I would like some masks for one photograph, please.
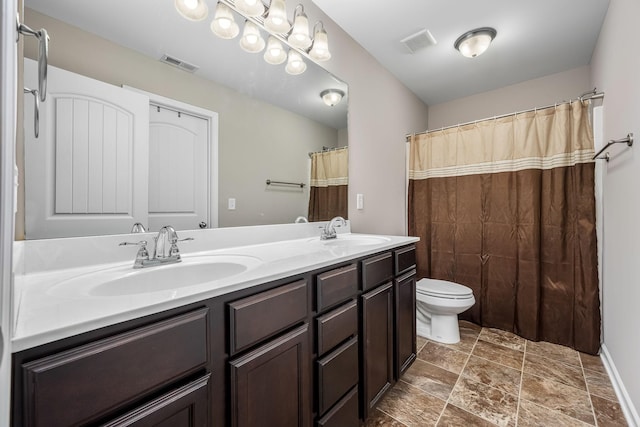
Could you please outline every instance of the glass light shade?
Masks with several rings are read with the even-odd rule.
[[[247,20],[245,24],[242,37],[240,41],[240,45],[242,49],[246,51],[251,53],[255,53],[259,52],[263,50],[265,46],[265,41],[262,37],[260,33],[259,28],[252,22]]]
[[[266,62],[273,65],[277,65],[283,63],[287,58],[287,54],[283,48],[282,44],[277,39],[272,36],[270,36],[268,40],[266,49],[264,54],[264,58]]]
[[[284,0],[271,0],[267,15],[264,21],[264,25],[270,32],[282,34],[287,33],[291,28],[286,13],[286,6]]]
[[[344,92],[338,89],[328,89],[321,92],[320,95],[324,103],[328,106],[334,106],[338,104],[344,96]]]
[[[235,21],[232,11],[224,4],[218,2],[214,18],[211,24],[211,28],[212,32],[221,38],[226,39],[232,39],[239,34],[239,27]]]
[[[254,17],[261,16],[264,12],[265,8],[261,0],[235,0],[235,7],[243,14],[250,17]]]
[[[480,55],[486,51],[497,33],[493,28],[487,28],[481,28],[467,32],[458,38],[454,44],[454,47],[464,56],[470,58],[474,58]]]
[[[308,19],[301,4],[297,5],[296,9],[292,31],[287,40],[289,44],[297,48],[305,50],[311,46],[312,41],[309,32],[309,24]]]
[[[175,0],[174,4],[176,8],[180,15],[189,20],[194,21],[200,21],[205,19],[208,15],[208,8],[204,0]]]
[[[312,47],[308,54],[315,60],[318,61],[326,61],[330,59],[331,55],[329,51],[328,42],[328,37],[326,32],[322,26],[321,26],[315,30],[314,38]]]
[[[293,75],[297,75],[301,74],[306,70],[307,66],[299,52],[295,51],[296,50],[290,49],[288,56],[288,61],[285,69],[287,73]]]

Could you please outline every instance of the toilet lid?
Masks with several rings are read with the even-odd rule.
[[[428,295],[441,296],[470,297],[474,295],[471,289],[463,285],[447,281],[435,279],[422,279],[417,282],[417,292]]]

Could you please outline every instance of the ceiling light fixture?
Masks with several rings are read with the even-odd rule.
[[[196,21],[200,21],[205,19],[208,15],[208,8],[204,0],[175,0],[175,6],[178,11],[180,15],[189,20]]]
[[[454,47],[464,56],[470,58],[474,58],[480,55],[486,51],[494,38],[496,37],[497,33],[495,29],[488,27],[484,27],[472,30],[465,33],[458,38],[454,44]]]
[[[244,51],[251,53],[260,52],[266,48],[264,55],[265,61],[271,64],[281,64],[288,59],[285,71],[294,75],[303,73],[307,67],[304,57],[316,62],[326,61],[331,58],[328,42],[328,37],[322,21],[317,21],[313,28],[313,39],[310,35],[309,21],[302,4],[298,4],[294,10],[293,26],[287,17],[285,0],[271,0],[268,7],[260,0],[218,0],[214,18],[210,25],[213,33],[224,39],[233,39],[241,32],[235,20],[236,12],[246,21],[239,44]],[[190,20],[202,20],[207,16],[208,10],[204,0],[173,0],[180,15]],[[263,31],[267,33],[268,39],[266,43],[262,35]]]
[[[234,39],[239,33],[239,27],[235,21],[232,11],[224,3],[220,2],[217,5],[214,19],[211,24],[211,29],[214,34],[224,39]]]
[[[341,101],[345,94],[342,90],[336,89],[327,89],[320,92],[320,96],[325,104],[331,107],[337,105]]]

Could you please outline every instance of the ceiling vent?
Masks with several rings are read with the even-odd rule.
[[[401,40],[401,43],[403,43],[411,53],[415,53],[428,47],[437,44],[436,40],[428,29],[423,29]]]
[[[199,67],[179,59],[172,57],[168,55],[164,54],[160,59],[161,62],[174,66],[190,73],[194,73]]]

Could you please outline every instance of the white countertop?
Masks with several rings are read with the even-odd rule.
[[[209,283],[204,283],[191,286],[130,295],[106,296],[93,296],[81,290],[77,292],[59,291],[71,279],[79,278],[89,286],[99,270],[118,271],[131,271],[134,257],[100,264],[82,265],[69,264],[69,268],[28,269],[18,265],[14,280],[14,304],[13,308],[14,328],[11,348],[16,352],[92,330],[185,305],[346,261],[418,241],[417,237],[393,236],[382,236],[388,239],[381,243],[362,245],[323,245],[314,243],[306,236],[302,238],[206,250],[200,245],[190,252],[182,251],[185,264],[196,257],[228,255],[258,259],[257,265],[241,273]],[[354,238],[370,236],[362,234],[341,233],[337,238]],[[181,232],[180,237],[189,235]]]

